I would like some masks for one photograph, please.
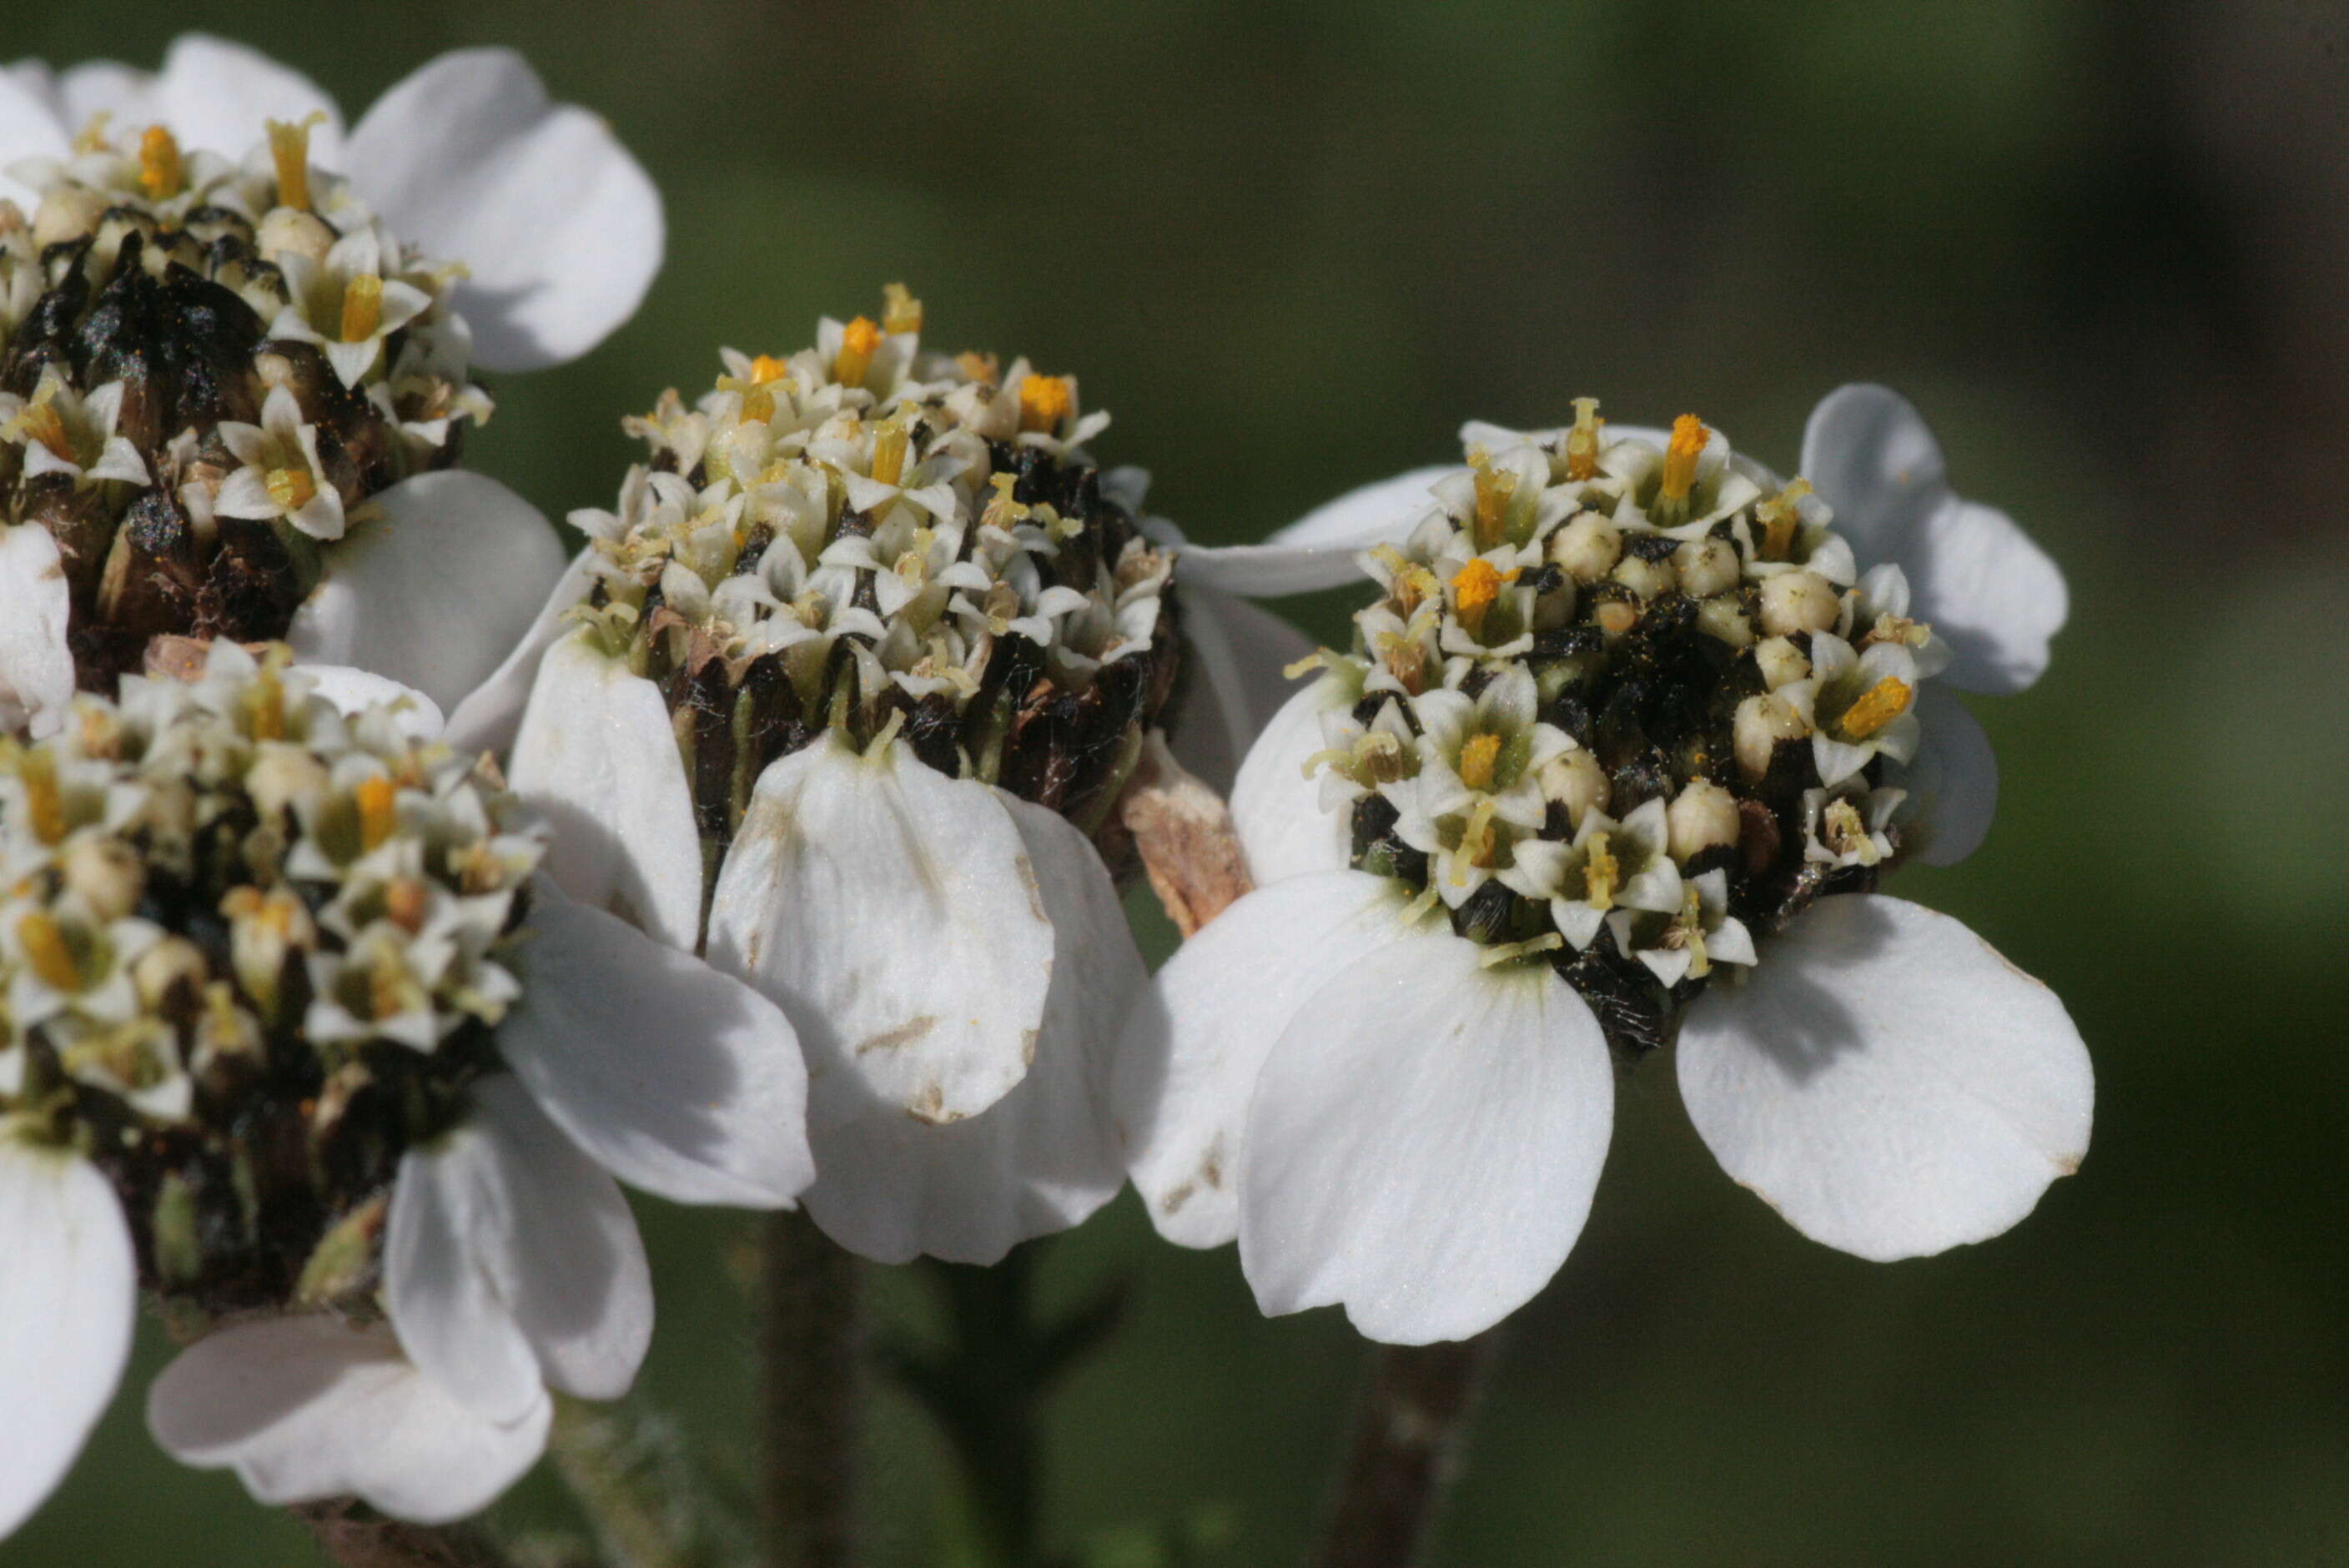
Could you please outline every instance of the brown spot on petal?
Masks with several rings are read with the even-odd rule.
[[[939,1022],[935,1015],[921,1015],[903,1024],[866,1037],[853,1047],[853,1054],[860,1057],[872,1051],[894,1048],[913,1043],[927,1036]],[[937,1086],[932,1085],[929,1091],[934,1096],[938,1095]]]

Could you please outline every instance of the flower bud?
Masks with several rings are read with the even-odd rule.
[[[1614,568],[1622,552],[1621,531],[1599,512],[1583,511],[1550,538],[1547,559],[1565,569],[1576,581],[1587,585],[1602,580]]]
[[[1760,588],[1762,627],[1766,634],[1785,636],[1829,630],[1837,624],[1841,607],[1839,595],[1824,576],[1806,569],[1775,573],[1763,579]]]
[[[1810,727],[1791,704],[1775,694],[1746,697],[1737,707],[1733,723],[1733,748],[1741,773],[1749,783],[1757,783],[1768,774],[1777,747],[1784,742],[1801,739],[1810,734]]]
[[[1737,801],[1727,789],[1701,779],[1686,786],[1671,803],[1667,813],[1671,854],[1684,865],[1695,856],[1711,850],[1734,846],[1738,838],[1740,822]]]
[[[1794,643],[1785,636],[1773,636],[1764,640],[1755,649],[1755,661],[1766,686],[1772,691],[1807,677],[1811,672],[1810,661]]]
[[[1593,809],[1605,810],[1612,790],[1604,770],[1589,751],[1578,748],[1557,756],[1543,767],[1539,780],[1545,799],[1565,807],[1569,825],[1578,829],[1586,814]]]

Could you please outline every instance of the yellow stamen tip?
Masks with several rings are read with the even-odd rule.
[[[32,966],[44,983],[58,990],[78,991],[82,984],[78,966],[57,921],[46,913],[36,911],[21,917],[16,927],[17,939]]]
[[[139,151],[140,189],[151,200],[160,201],[180,191],[183,176],[180,147],[169,129],[159,124],[150,126],[142,134]]]
[[[1021,430],[1056,432],[1074,409],[1074,389],[1070,377],[1030,375],[1022,379],[1019,390]]]
[[[290,468],[280,468],[268,470],[264,480],[266,488],[273,500],[289,513],[297,511],[316,497],[316,486],[309,471]]]
[[[1603,831],[1595,834],[1587,851],[1585,875],[1587,901],[1591,908],[1604,912],[1613,907],[1620,872],[1619,864],[1611,852],[1609,835]]]
[[[999,362],[994,354],[966,351],[957,356],[956,366],[971,381],[991,386],[997,383],[999,374]]]
[[[1588,480],[1597,476],[1599,450],[1599,431],[1603,422],[1596,417],[1599,400],[1594,397],[1578,397],[1573,400],[1576,413],[1575,423],[1566,438],[1567,478],[1570,480]]]
[[[339,324],[340,340],[346,344],[365,342],[376,335],[381,325],[383,282],[379,276],[372,273],[362,273],[350,278],[345,287]]]
[[[1480,549],[1490,549],[1502,542],[1508,506],[1517,488],[1518,477],[1513,472],[1495,469],[1480,452],[1474,471],[1475,504],[1475,535]]]
[[[1847,708],[1839,727],[1848,738],[1860,741],[1873,736],[1907,710],[1913,697],[1913,687],[1897,677],[1886,676],[1871,687]]]
[[[1497,734],[1485,733],[1471,738],[1462,748],[1458,771],[1462,782],[1470,789],[1487,790],[1492,787],[1501,748],[1501,738]]]
[[[1661,498],[1671,502],[1685,502],[1693,486],[1698,460],[1707,445],[1710,434],[1700,418],[1692,414],[1683,414],[1675,420],[1666,454],[1661,487]]]
[[[871,477],[881,484],[896,485],[902,479],[908,443],[908,431],[899,420],[893,418],[876,428]]]
[[[788,368],[787,363],[770,355],[761,354],[751,361],[750,379],[754,386],[763,386],[782,378]]]
[[[882,325],[892,335],[917,333],[923,325],[923,309],[921,302],[911,295],[905,284],[893,282],[884,286],[885,306]]]
[[[316,111],[299,122],[265,121],[281,206],[307,211],[313,204],[309,183],[308,143],[311,127],[325,120],[324,113]]]
[[[396,786],[390,778],[379,776],[361,780],[355,792],[360,815],[362,847],[370,852],[388,839],[397,826]]]
[[[57,780],[54,758],[45,748],[25,754],[19,776],[26,794],[28,814],[36,837],[44,845],[55,846],[66,837],[69,826]]]
[[[844,386],[862,386],[883,336],[880,327],[869,318],[859,315],[845,325],[833,367],[833,380]]]

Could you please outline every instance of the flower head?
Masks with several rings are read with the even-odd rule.
[[[451,752],[413,701],[340,712],[280,646],[260,661],[222,642],[191,681],[126,677],[119,702],[84,696],[53,738],[0,744],[0,1243],[75,1277],[62,1282],[0,1274],[0,1314],[68,1366],[0,1356],[8,1405],[42,1413],[24,1444],[39,1464],[0,1483],[0,1528],[14,1527],[65,1468],[118,1377],[134,1286],[157,1292],[186,1328],[239,1319],[242,1326],[200,1343],[158,1386],[151,1410],[159,1437],[192,1463],[234,1463],[272,1501],[319,1495],[288,1461],[337,1464],[337,1486],[420,1514],[471,1511],[530,1463],[544,1434],[548,1386],[604,1398],[626,1390],[650,1328],[642,1253],[610,1173],[685,1200],[782,1203],[808,1176],[781,1015],[746,989],[533,882],[546,835],[485,765]],[[388,1405],[431,1408],[443,1439],[482,1458],[419,1492],[367,1416],[323,1387],[292,1398],[326,1347],[380,1367]],[[189,1387],[233,1373],[274,1395],[211,1406]],[[678,1052],[669,1028],[698,1010],[709,1029]],[[66,1298],[90,1304],[88,1326],[48,1315]],[[355,690],[389,686],[339,671]]]
[[[1137,1181],[1163,1233],[1194,1245],[1232,1239],[1268,1311],[1341,1301],[1365,1334],[1404,1341],[1465,1336],[1510,1311],[1554,1272],[1582,1224],[1607,1142],[1613,1071],[1674,1040],[1691,1113],[1723,1162],[1814,1236],[1873,1258],[1928,1252],[2002,1232],[2085,1149],[2091,1088],[2085,1053],[2059,1004],[1947,918],[1874,893],[1878,879],[1920,848],[1971,848],[1988,807],[1967,797],[1982,774],[1941,769],[1925,813],[1903,814],[1918,774],[1954,754],[1920,713],[1931,676],[1961,667],[1921,609],[1949,603],[1987,645],[2042,628],[2043,593],[2006,624],[1933,572],[1985,547],[1957,527],[1936,552],[1885,560],[1841,537],[1829,502],[1803,480],[1782,481],[1693,416],[1665,432],[1607,428],[1585,398],[1570,428],[1527,435],[1468,426],[1469,464],[1349,524],[1377,597],[1357,615],[1354,643],[1277,717],[1241,769],[1232,809],[1259,886],[1183,948],[1128,1026],[1116,1098]],[[1418,750],[1408,778],[1364,767],[1376,734]],[[1849,452],[1818,452],[1838,477],[1859,466]],[[1883,500],[1837,480],[1864,513]]]

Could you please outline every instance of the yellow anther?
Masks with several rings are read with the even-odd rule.
[[[1907,617],[1881,612],[1860,643],[1862,647],[1883,643],[1897,644],[1918,648],[1925,646],[1930,640],[1930,627],[1926,624]]]
[[[1481,558],[1471,561],[1451,578],[1454,613],[1471,635],[1481,637],[1485,614],[1498,598],[1503,585],[1517,577],[1516,569],[1505,574]]]
[[[1331,655],[1328,649],[1318,649],[1313,652],[1284,666],[1282,673],[1285,678],[1294,680],[1315,669],[1329,667]]]
[[[1466,886],[1468,868],[1488,868],[1491,864],[1497,847],[1493,823],[1497,803],[1488,798],[1480,800],[1472,811],[1454,858],[1451,882],[1454,887]]]
[[[750,379],[753,386],[763,386],[783,378],[788,369],[787,362],[761,353],[751,361]]]
[[[397,789],[393,780],[387,777],[378,776],[363,779],[357,788],[356,796],[359,811],[363,851],[372,851],[389,838],[398,825],[396,806]]]
[[[264,664],[243,698],[248,717],[251,738],[258,741],[283,739],[287,732],[285,692],[277,664]]]
[[[1593,835],[1586,853],[1585,874],[1586,903],[1593,909],[1603,912],[1612,909],[1619,886],[1620,866],[1612,853],[1609,834],[1602,831]]]
[[[1033,375],[1024,377],[1019,387],[1020,428],[1024,431],[1057,432],[1074,408],[1074,387],[1070,377]]]
[[[895,485],[899,483],[903,473],[908,441],[908,432],[899,418],[892,418],[876,428],[871,477],[881,484]]]
[[[1559,934],[1554,931],[1525,941],[1488,947],[1479,955],[1480,968],[1492,968],[1560,949],[1565,945],[1565,938]]]
[[[45,845],[56,846],[66,837],[69,824],[57,779],[54,756],[45,748],[26,753],[18,773],[26,797],[28,815],[36,837]]]
[[[1387,567],[1390,576],[1390,600],[1396,613],[1406,619],[1413,614],[1421,604],[1440,591],[1440,583],[1432,572],[1409,561],[1393,545],[1381,543],[1373,547],[1370,553]]]
[[[339,338],[344,343],[364,342],[375,336],[381,327],[383,280],[374,273],[361,273],[350,278],[345,286],[339,325]]]
[[[1878,681],[1850,706],[1844,715],[1839,727],[1845,736],[1853,740],[1862,740],[1876,734],[1907,710],[1913,697],[1913,687],[1897,677],[1888,676]]]
[[[326,120],[323,111],[316,111],[298,122],[265,121],[276,181],[279,204],[305,211],[313,205],[309,183],[309,137],[312,127]]]
[[[1858,812],[1847,800],[1838,799],[1828,802],[1822,812],[1822,839],[1826,846],[1839,854],[1857,854],[1871,860],[1866,851],[1874,848]]]
[[[833,379],[843,386],[856,387],[863,384],[883,336],[880,327],[870,319],[860,315],[846,325],[833,368]]]
[[[1762,558],[1772,561],[1784,561],[1791,555],[1800,523],[1799,501],[1812,493],[1812,487],[1807,480],[1798,478],[1792,481],[1776,497],[1760,503],[1755,511],[1764,529],[1761,548]]]
[[[885,306],[882,325],[886,333],[893,335],[917,333],[923,325],[923,308],[920,301],[913,297],[902,282],[885,284]]]
[[[1596,417],[1599,400],[1593,397],[1578,397],[1573,400],[1576,414],[1575,422],[1566,437],[1567,477],[1568,480],[1588,480],[1597,476],[1599,452],[1599,429],[1603,422]]]
[[[141,135],[139,157],[140,188],[150,200],[160,201],[177,193],[182,185],[183,172],[180,148],[175,139],[164,126],[151,124]]]
[[[1699,417],[1688,413],[1676,418],[1665,456],[1660,490],[1660,500],[1676,507],[1686,503],[1694,483],[1698,460],[1709,440],[1709,433]]]
[[[971,381],[991,386],[998,382],[999,375],[999,361],[994,354],[966,351],[957,356],[956,366]]]
[[[1469,789],[1482,791],[1491,789],[1502,743],[1498,734],[1484,733],[1473,737],[1463,746],[1457,772],[1463,783]]]
[[[288,512],[297,511],[316,497],[316,486],[310,473],[304,469],[279,468],[267,470],[264,482],[269,494],[275,502]]]
[[[69,436],[53,401],[57,384],[46,377],[34,398],[4,428],[7,436],[39,443],[58,459],[69,462],[74,460]]]
[[[1519,478],[1515,472],[1493,469],[1488,457],[1479,451],[1474,470],[1475,511],[1474,533],[1479,550],[1489,550],[1503,542],[1507,509],[1516,489]]]
[[[78,991],[82,983],[79,966],[57,922],[45,912],[35,911],[21,917],[16,927],[17,939],[35,972],[44,983],[57,990]]]
[[[990,477],[989,482],[995,493],[988,501],[980,520],[982,527],[994,527],[1009,532],[1015,524],[1025,521],[1031,515],[1031,508],[1012,499],[1017,477],[1009,473],[996,473]]]
[[[1684,947],[1691,957],[1686,977],[1700,980],[1709,975],[1711,967],[1702,923],[1702,899],[1698,889],[1692,885],[1684,886],[1682,907],[1673,931],[1674,945]]]

